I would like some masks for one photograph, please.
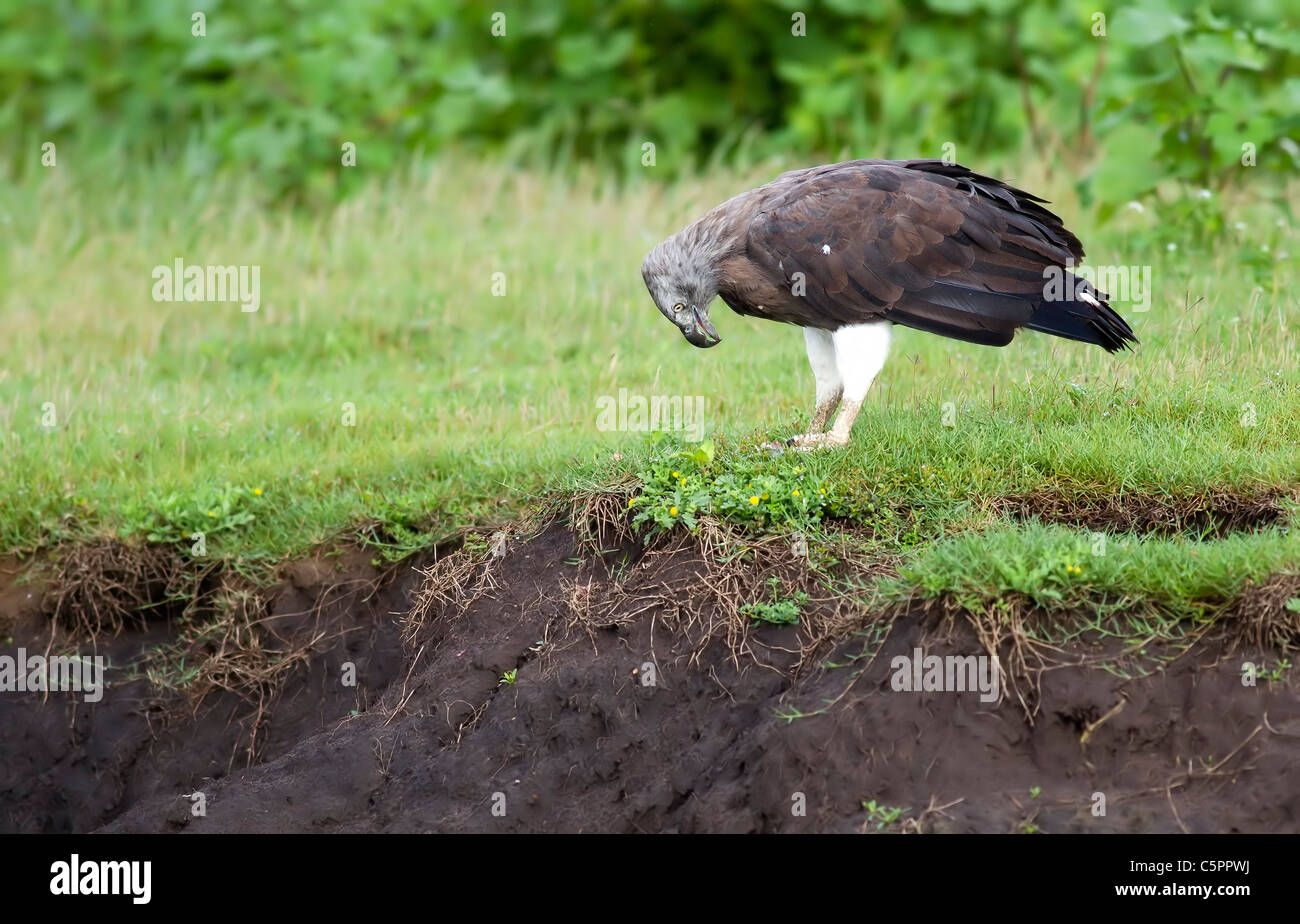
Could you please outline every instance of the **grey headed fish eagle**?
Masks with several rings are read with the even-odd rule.
[[[1034,195],[961,166],[934,160],[860,160],[793,171],[730,199],[655,247],[644,260],[641,273],[657,308],[697,347],[712,347],[722,340],[709,317],[709,304],[718,295],[734,312],[802,326],[816,387],[816,402],[808,432],[789,441],[799,448],[845,445],[868,389],[885,362],[894,323],[977,344],[1004,346],[1021,327],[1117,351],[1137,342],[1130,327],[1107,303],[1108,296],[1069,271],[1085,255],[1078,239]]]

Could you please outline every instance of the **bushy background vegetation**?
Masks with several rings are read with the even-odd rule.
[[[1300,6],[1292,0],[1235,0],[1231,3],[1142,0],[1110,6],[1091,0],[577,0],[569,2],[452,2],[448,0],[288,0],[278,3],[96,0],[5,1],[0,24],[0,135],[21,140],[12,167],[32,169],[44,142],[182,163],[195,176],[223,166],[258,176],[275,192],[333,197],[416,151],[502,149],[513,155],[554,164],[596,161],[625,174],[641,170],[645,142],[656,145],[656,170],[671,175],[717,161],[745,163],[778,152],[798,152],[800,161],[843,156],[940,156],[949,142],[958,161],[979,164],[1032,147],[1087,164],[1078,192],[1112,207],[1147,192],[1166,176],[1187,177],[1207,187],[1237,171],[1248,142],[1262,171],[1294,171],[1299,167],[1300,75]],[[339,167],[343,143],[356,144],[358,171]],[[195,7],[205,14],[205,36],[193,36]]]

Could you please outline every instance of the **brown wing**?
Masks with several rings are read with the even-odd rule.
[[[796,293],[803,282],[804,325],[834,329],[841,325],[881,319],[972,342],[994,345],[1008,344],[1017,328],[1027,326],[1116,349],[1132,337],[1127,325],[1104,304],[1106,297],[1079,279],[1077,291],[1089,294],[1096,302],[1055,303],[1044,312],[1045,269],[1083,258],[1081,243],[1032,195],[959,166],[935,161],[860,161],[788,174],[778,179],[749,232],[748,256],[770,276],[776,274]]]

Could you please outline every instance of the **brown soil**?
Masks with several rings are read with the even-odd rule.
[[[890,659],[922,646],[927,654],[979,654],[979,642],[967,619],[936,607],[877,612],[814,595],[802,628],[746,625],[731,605],[738,594],[758,599],[769,575],[800,587],[798,569],[761,552],[722,572],[715,550],[682,543],[588,561],[568,529],[555,524],[527,542],[512,538],[501,557],[439,556],[378,573],[364,553],[316,557],[289,568],[255,621],[260,646],[299,654],[256,696],[214,686],[198,704],[117,671],[101,703],[71,705],[67,694],[0,694],[0,831],[233,832],[366,831],[875,831],[862,802],[908,810],[883,830],[937,832],[1295,832],[1300,829],[1300,687],[1295,678],[1242,686],[1241,661],[1276,663],[1278,654],[1250,647],[1280,643],[1275,623],[1215,633],[1144,678],[1126,680],[1095,665],[1107,649],[1080,643],[1060,665],[1041,674],[1026,707],[1013,695],[994,705],[970,693],[893,692]],[[0,568],[0,628],[31,650],[45,650],[51,614],[39,586],[18,583]],[[112,617],[118,634],[101,638],[98,648],[118,666],[176,635],[182,616],[163,611],[143,624]],[[184,795],[199,790],[206,797],[206,816],[195,818]],[[1263,605],[1293,588],[1260,587],[1252,598]],[[341,684],[343,663],[356,664],[357,687]],[[1106,814],[1093,815],[1094,793],[1106,794]],[[645,664],[654,665],[654,685],[642,683]]]
[[[1198,535],[1222,537],[1233,531],[1251,530],[1269,526],[1284,520],[1288,503],[1298,499],[1295,494],[1274,492],[1252,495],[1227,492],[1207,492],[1201,495],[1177,498],[1130,493],[1106,494],[1091,493],[1070,497],[1054,492],[1002,498],[998,506],[1006,515],[1019,519],[1037,518],[1049,522],[1105,532],[1130,532]]]

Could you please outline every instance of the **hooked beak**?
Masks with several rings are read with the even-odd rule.
[[[692,306],[689,310],[683,313],[683,318],[677,322],[688,342],[697,347],[702,348],[712,347],[721,342],[721,338],[710,321],[707,314],[697,307]]]

